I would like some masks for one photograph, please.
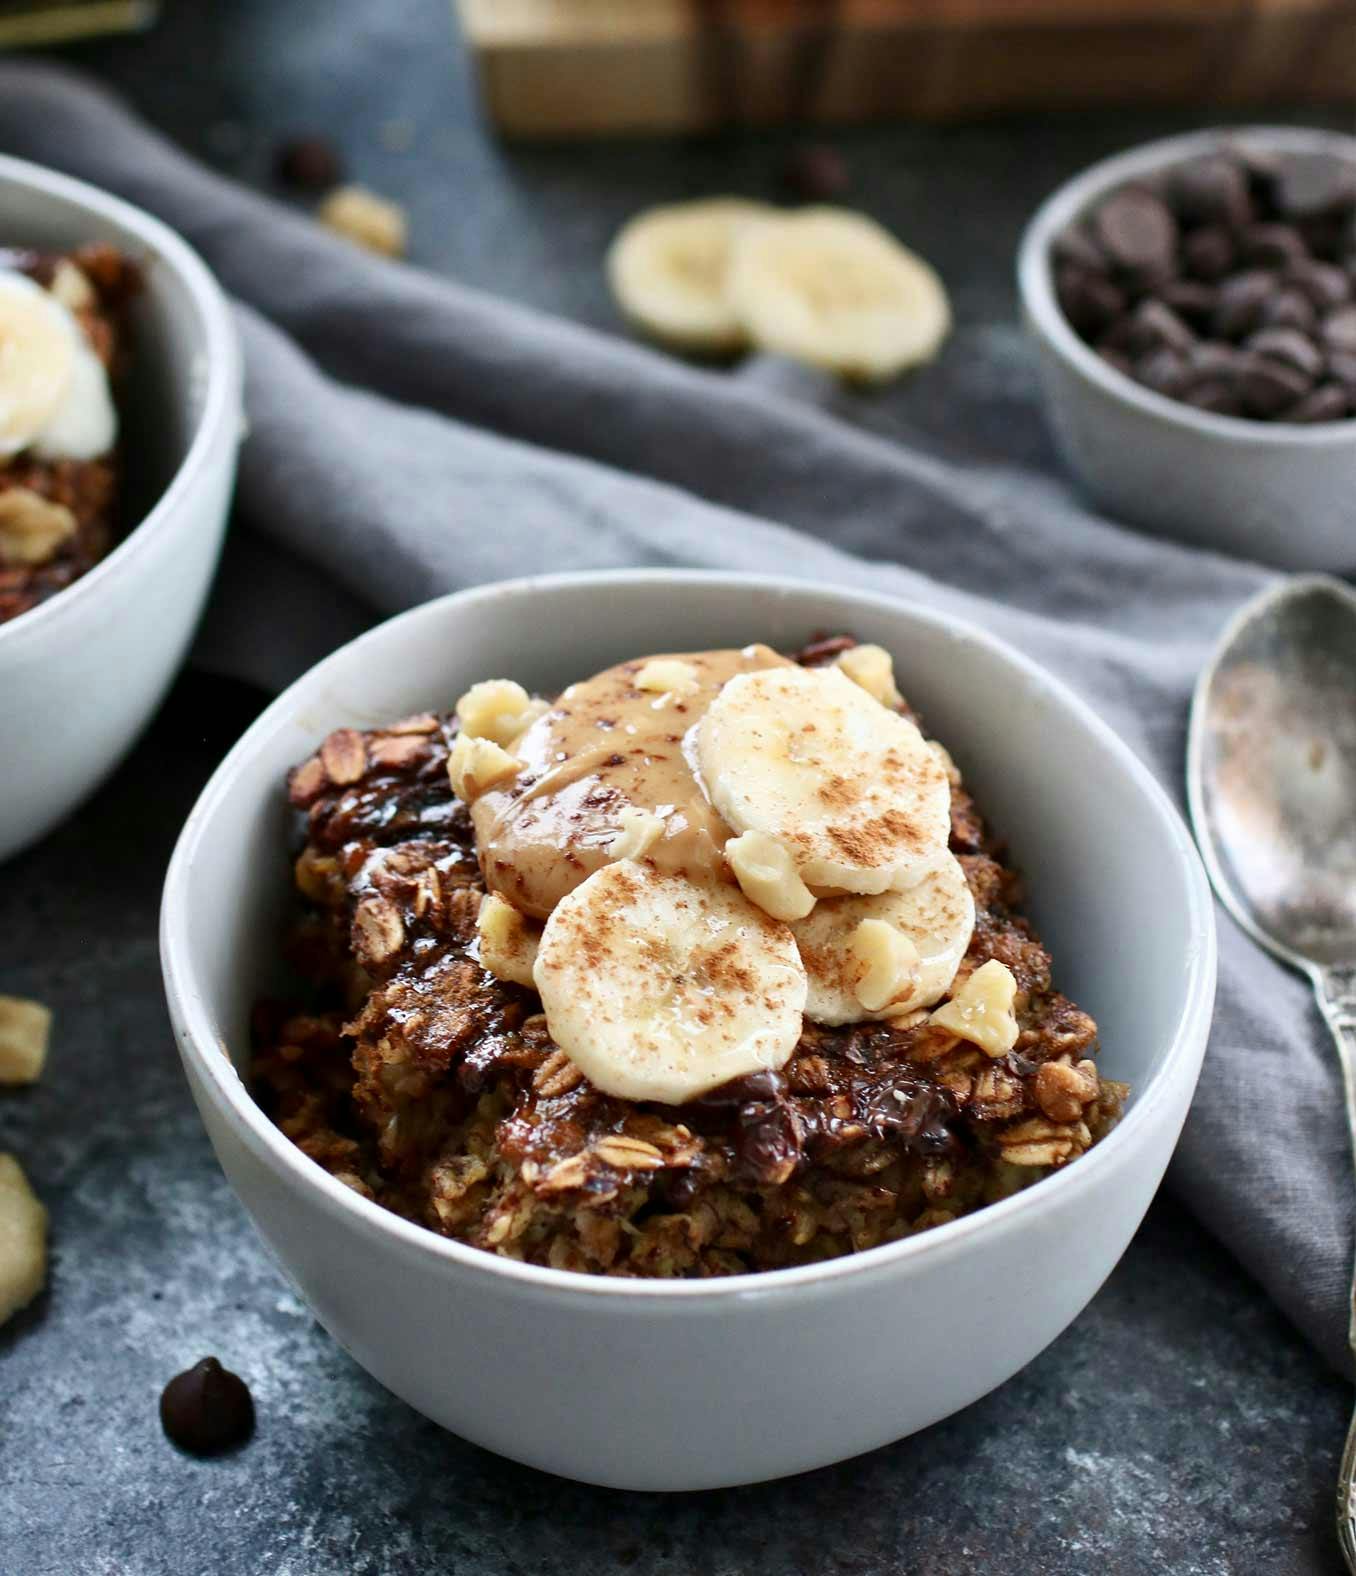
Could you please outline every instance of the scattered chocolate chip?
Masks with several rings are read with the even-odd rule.
[[[1309,218],[1321,216],[1356,203],[1356,171],[1349,162],[1330,154],[1318,152],[1291,154],[1282,158],[1275,190],[1275,202],[1280,211],[1292,218]]]
[[[1095,214],[1093,222],[1096,239],[1111,261],[1137,284],[1148,286],[1171,277],[1176,272],[1177,223],[1167,205],[1151,191],[1139,186],[1126,188],[1103,201]]]
[[[1328,314],[1321,322],[1320,329],[1323,340],[1333,350],[1348,354],[1356,354],[1356,306],[1346,306]]]
[[[1324,367],[1324,357],[1311,339],[1295,329],[1272,328],[1262,330],[1249,337],[1244,344],[1245,350],[1281,361],[1312,380],[1318,377]]]
[[[237,1375],[223,1368],[216,1357],[207,1357],[173,1378],[165,1387],[160,1400],[160,1414],[163,1430],[173,1443],[194,1455],[212,1455],[246,1442],[254,1430],[254,1408],[249,1389]]]
[[[1308,249],[1298,230],[1282,224],[1256,224],[1244,231],[1240,238],[1240,251],[1245,262],[1261,267],[1280,267],[1302,261],[1308,257]]]
[[[1212,321],[1213,334],[1218,338],[1236,339],[1252,331],[1258,324],[1264,304],[1275,288],[1275,275],[1261,270],[1248,270],[1231,276],[1220,285]]]
[[[1264,355],[1248,355],[1241,363],[1237,386],[1247,413],[1262,417],[1273,417],[1302,398],[1310,389],[1312,379],[1288,365]]]
[[[343,178],[343,166],[334,144],[325,138],[315,135],[305,135],[292,138],[280,144],[275,154],[274,169],[276,179],[282,184],[308,191],[326,191],[339,184]]]
[[[1166,184],[1167,198],[1179,220],[1187,224],[1215,224],[1238,228],[1248,223],[1252,215],[1252,203],[1245,174],[1237,162],[1221,155],[1209,155],[1191,160],[1170,172]]]
[[[1348,390],[1352,395],[1356,397],[1356,354],[1330,349],[1327,356],[1327,371],[1329,376]]]
[[[1232,270],[1237,259],[1237,248],[1234,238],[1226,228],[1215,226],[1204,226],[1191,232],[1185,237],[1182,247],[1183,260],[1186,271],[1196,278],[1208,282],[1216,282]]]
[[[787,157],[782,172],[782,184],[790,194],[804,201],[824,201],[840,195],[849,185],[849,171],[846,161],[836,149],[824,144],[809,144],[793,149]]]
[[[1280,414],[1278,420],[1295,423],[1318,423],[1344,419],[1350,407],[1350,396],[1347,389],[1337,383],[1324,383],[1315,388],[1295,405]]]
[[[1163,300],[1149,297],[1138,304],[1132,316],[1132,350],[1146,352],[1159,348],[1166,348],[1182,352],[1191,347],[1195,337],[1188,325]]]
[[[1232,379],[1237,373],[1239,353],[1233,346],[1214,340],[1201,340],[1191,347],[1187,358],[1189,370],[1194,380],[1211,381]]]

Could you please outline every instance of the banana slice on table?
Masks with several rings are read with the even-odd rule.
[[[934,357],[950,329],[951,317],[947,294],[936,272],[875,222],[859,214],[832,208],[809,208],[739,232],[728,272],[728,298],[734,314],[756,345],[845,375],[882,381]]]
[[[732,197],[652,208],[634,218],[621,231],[608,253],[607,270],[613,293],[623,312],[645,331],[662,342],[684,350],[717,352],[741,349],[748,343],[743,323],[730,307],[726,291],[727,274],[735,238],[776,212],[771,208]]]
[[[22,274],[0,272],[0,458],[12,455],[30,447],[57,414],[75,375],[77,354],[76,329],[71,317],[45,290]]]
[[[807,979],[790,929],[761,912],[732,885],[698,885],[629,860],[600,869],[556,904],[543,932],[533,973],[553,1039],[597,1088],[622,1098],[680,1105],[736,1077],[785,1065],[800,1038]]]
[[[808,977],[806,1017],[828,1026],[888,1017],[932,1005],[946,994],[971,941],[975,916],[974,901],[960,863],[950,855],[907,891],[822,900],[810,915],[791,924]],[[891,946],[891,936],[901,937],[904,944]]]
[[[725,684],[697,726],[696,753],[703,782],[715,808],[736,833],[761,831],[785,847],[807,886],[832,892],[877,893],[910,886],[946,857],[950,823],[950,788],[944,768],[914,723],[887,708],[838,669],[786,667],[738,675]]]

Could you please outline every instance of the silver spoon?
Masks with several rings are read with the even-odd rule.
[[[1236,921],[1264,947],[1309,977],[1338,1051],[1353,1142],[1356,1148],[1356,593],[1340,581],[1316,575],[1286,582],[1251,602],[1233,619],[1195,690],[1188,745],[1188,795],[1195,834],[1216,892]],[[1356,1416],[1342,1458],[1336,1499],[1339,1541],[1349,1570],[1356,1573]],[[1356,1281],[1350,1338],[1356,1352]]]

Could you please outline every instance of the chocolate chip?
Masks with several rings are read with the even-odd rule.
[[[1086,336],[1094,336],[1114,321],[1126,308],[1125,294],[1103,274],[1067,264],[1057,271],[1055,282],[1056,296],[1065,315],[1076,330]]]
[[[1131,318],[1131,347],[1135,352],[1146,353],[1159,347],[1184,352],[1194,343],[1195,337],[1188,325],[1163,300],[1149,297],[1138,304]]]
[[[223,1368],[216,1357],[206,1357],[188,1370],[175,1376],[165,1387],[160,1400],[160,1417],[165,1434],[180,1448],[197,1455],[215,1454],[241,1444],[251,1436],[254,1426],[254,1409],[249,1389],[237,1375]]]
[[[1262,267],[1280,267],[1304,260],[1308,255],[1308,249],[1298,230],[1282,224],[1258,224],[1250,227],[1241,234],[1240,241],[1241,255],[1246,262]]]
[[[1204,322],[1212,314],[1217,294],[1213,288],[1199,281],[1184,278],[1169,281],[1160,289],[1159,298],[1181,317],[1196,322]]]
[[[1069,225],[1055,237],[1051,244],[1052,254],[1057,264],[1067,264],[1096,273],[1104,273],[1109,265],[1108,260],[1084,225]]]
[[[1257,326],[1265,302],[1275,288],[1276,275],[1260,270],[1249,270],[1227,278],[1219,288],[1212,324],[1212,331],[1216,337],[1228,339],[1241,338]]]
[[[1239,352],[1235,347],[1219,341],[1203,340],[1193,345],[1187,355],[1188,368],[1194,380],[1213,381],[1233,378],[1238,371]]]
[[[334,144],[325,138],[313,134],[293,137],[279,145],[274,158],[275,177],[280,183],[306,191],[326,191],[340,184],[344,174],[342,162]]]
[[[1313,260],[1306,260],[1290,265],[1283,277],[1284,283],[1305,296],[1315,308],[1326,311],[1345,303],[1350,297],[1352,287],[1345,271],[1337,265]]]
[[[1237,415],[1242,413],[1242,400],[1236,381],[1215,379],[1204,381],[1188,388],[1181,397],[1185,403],[1199,409],[1217,414]]]
[[[1209,282],[1218,281],[1233,268],[1237,257],[1236,243],[1227,229],[1215,226],[1206,226],[1193,231],[1185,237],[1182,247],[1183,259],[1186,270],[1196,278]]]
[[[1252,216],[1252,204],[1245,173],[1237,162],[1223,155],[1208,155],[1190,161],[1174,169],[1168,177],[1166,193],[1169,202],[1179,218],[1187,224],[1217,224],[1238,228],[1248,223]]]
[[[1258,319],[1260,326],[1268,328],[1291,328],[1306,332],[1313,331],[1317,321],[1317,313],[1311,301],[1298,290],[1286,289],[1268,297],[1263,304]]]
[[[1324,355],[1309,338],[1295,329],[1273,328],[1256,332],[1245,341],[1244,350],[1281,361],[1312,380],[1318,377],[1324,366]]]
[[[1295,405],[1281,413],[1277,420],[1295,423],[1317,423],[1342,419],[1346,416],[1350,405],[1350,397],[1347,389],[1336,383],[1324,383],[1315,388]]]
[[[1178,397],[1188,387],[1190,379],[1186,357],[1178,352],[1167,348],[1159,348],[1142,357],[1134,364],[1133,375],[1138,382],[1155,391],[1168,397]]]
[[[1327,370],[1329,377],[1335,380],[1348,390],[1352,395],[1356,397],[1356,354],[1330,349],[1327,356]]]
[[[1356,305],[1340,308],[1324,317],[1320,325],[1320,333],[1325,343],[1333,350],[1348,354],[1356,354]]]
[[[1271,417],[1300,400],[1309,390],[1312,379],[1288,365],[1267,356],[1249,355],[1242,361],[1238,379],[1238,388],[1245,408],[1249,414],[1261,417]]]
[[[1285,155],[1281,161],[1275,196],[1277,207],[1291,218],[1309,218],[1329,214],[1335,209],[1356,204],[1356,169],[1351,162],[1327,153],[1316,152]]]
[[[791,150],[782,169],[782,185],[793,195],[804,201],[824,201],[840,195],[849,185],[849,170],[845,159],[836,149],[824,144],[808,144]]]
[[[1171,278],[1176,271],[1177,223],[1167,205],[1158,197],[1143,187],[1129,187],[1107,198],[1098,208],[1093,220],[1094,234],[1103,251],[1128,279],[1143,287]]]

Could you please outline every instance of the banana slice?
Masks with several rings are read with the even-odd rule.
[[[67,312],[45,290],[22,274],[0,271],[0,456],[11,456],[29,447],[57,414],[75,376],[78,330]]]
[[[642,864],[624,862],[601,868],[559,902],[545,925],[533,973],[553,1039],[597,1088],[621,1098],[681,1105],[738,1076],[785,1065],[801,1036],[807,979],[791,931],[750,904],[733,885],[698,885]]]
[[[943,862],[906,891],[822,900],[809,916],[790,923],[809,979],[805,1015],[820,1024],[833,1025],[885,1018],[932,1005],[946,995],[970,943],[975,919],[974,901],[960,863],[948,853]],[[874,996],[867,988],[871,962],[902,960],[894,987]],[[871,927],[883,926],[909,943],[893,952],[882,947]]]
[[[697,726],[696,752],[704,785],[717,811],[737,833],[756,831],[769,835],[787,849],[802,880],[811,888],[866,894],[908,887],[944,858],[948,846],[951,790],[943,767],[913,722],[886,708],[838,669],[785,667],[740,674],[728,680]]]
[[[785,354],[841,374],[882,381],[933,358],[949,331],[951,318],[947,295],[936,272],[866,216],[831,208],[810,208],[739,232],[729,268],[728,295],[733,312],[760,348]]]
[[[635,217],[621,231],[608,253],[607,271],[613,293],[622,311],[644,331],[674,348],[704,352],[740,350],[748,343],[742,322],[731,309],[726,296],[727,269],[736,237],[776,212],[771,208],[732,197],[653,208]]]

